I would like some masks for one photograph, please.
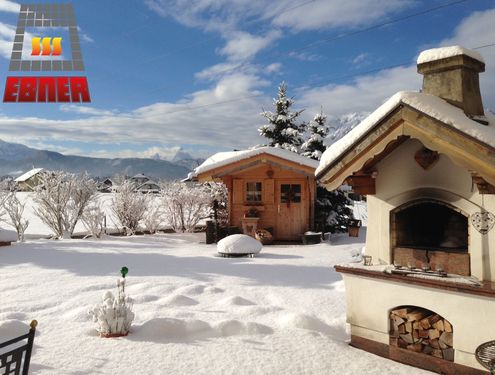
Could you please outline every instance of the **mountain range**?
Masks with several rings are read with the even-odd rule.
[[[57,152],[35,149],[20,144],[10,143],[0,140],[0,175],[16,177],[32,169],[40,167],[50,170],[62,170],[74,173],[86,172],[92,177],[109,177],[117,175],[127,175],[131,176],[140,173],[156,179],[182,179],[203,160],[195,159],[185,152],[177,153],[171,162],[157,158],[97,158],[62,154]]]
[[[156,179],[182,179],[192,170],[202,163],[205,159],[195,158],[178,147],[174,154],[167,156],[167,161],[159,154],[154,155],[150,158],[97,158],[62,154],[57,152],[35,149],[20,144],[10,143],[0,140],[0,175],[16,177],[36,167],[40,167],[50,170],[62,170],[75,173],[85,172],[94,177],[109,177],[117,175],[127,175],[131,176],[140,173]],[[364,112],[358,113],[351,113],[335,118],[330,119],[329,124],[330,128],[330,135],[325,142],[330,145],[350,131],[368,115]]]

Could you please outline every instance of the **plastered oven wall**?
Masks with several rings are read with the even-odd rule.
[[[471,274],[483,280],[495,281],[495,229],[484,235],[480,234],[471,224],[470,216],[484,209],[495,214],[495,196],[479,194],[476,185],[473,186],[470,172],[456,165],[446,156],[441,154],[438,162],[428,170],[424,170],[414,159],[414,154],[424,146],[420,141],[413,139],[407,141],[377,165],[376,194],[368,196],[368,226],[366,242],[366,254],[372,256],[374,263],[391,263],[390,232],[390,211],[399,206],[414,199],[437,199],[455,206],[468,216],[469,248],[471,263]]]

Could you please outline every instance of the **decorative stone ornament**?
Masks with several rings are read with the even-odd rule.
[[[421,149],[417,151],[414,157],[416,162],[425,170],[427,170],[434,166],[438,161],[439,159],[439,153],[435,151],[429,149],[425,147],[422,147]]]
[[[477,212],[472,215],[471,217],[471,221],[473,225],[481,234],[485,234],[487,233],[494,227],[495,223],[495,214],[494,216],[491,212],[485,211],[480,211],[482,212]]]

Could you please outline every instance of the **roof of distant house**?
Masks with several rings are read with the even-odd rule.
[[[15,181],[16,182],[23,182],[27,180],[44,170],[44,168],[35,168],[31,170],[16,178]]]
[[[147,176],[141,173],[140,174],[136,174],[136,175],[131,178],[133,179],[137,179],[148,178]]]

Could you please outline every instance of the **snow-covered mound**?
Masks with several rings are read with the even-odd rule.
[[[234,234],[223,239],[219,241],[217,245],[217,249],[218,253],[223,254],[235,255],[250,254],[257,254],[261,251],[262,247],[261,243],[255,239],[247,235],[241,234]]]
[[[13,242],[17,241],[17,233],[14,231],[10,230],[6,230],[0,229],[0,242]]]

